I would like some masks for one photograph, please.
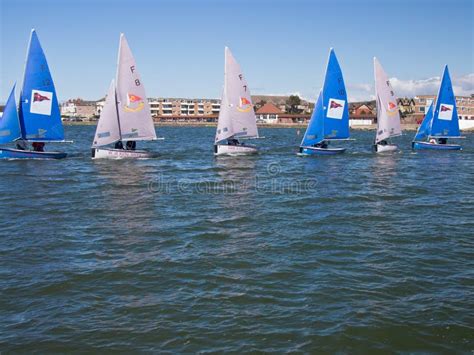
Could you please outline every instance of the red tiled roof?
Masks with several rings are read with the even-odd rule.
[[[284,113],[280,110],[274,105],[270,103],[267,103],[262,106],[262,107],[258,109],[256,113],[259,114],[281,114]]]

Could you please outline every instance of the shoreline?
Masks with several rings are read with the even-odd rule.
[[[155,122],[154,125],[161,127],[216,127],[217,123],[201,122],[203,123],[195,122],[181,122],[177,123],[165,122]],[[258,128],[285,128],[306,129],[307,125],[305,124],[257,124]],[[69,126],[88,126],[97,125],[97,121],[93,121],[71,122],[65,121],[62,125]],[[349,127],[351,130],[370,131],[376,130],[376,123],[371,125],[357,125]],[[416,131],[419,125],[415,124],[402,124],[401,127],[403,131]],[[464,132],[474,132],[474,128],[468,128],[470,129],[461,130]]]
[[[165,122],[155,122],[154,125],[161,127],[215,127],[218,125],[216,123],[202,122],[203,123],[195,122],[181,122],[177,123]],[[305,129],[307,126],[307,124],[257,124],[258,128],[286,128]],[[89,121],[75,122],[63,121],[63,125],[68,126],[93,126],[97,125],[97,121]],[[371,125],[358,125],[349,127],[352,130],[375,130],[377,125],[373,124]],[[418,125],[414,124],[402,124],[402,129],[409,131],[413,130],[414,131],[417,129]]]

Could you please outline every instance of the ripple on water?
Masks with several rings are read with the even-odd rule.
[[[163,153],[159,159],[114,162],[92,161],[88,154],[95,127],[66,127],[66,135],[77,143],[66,147],[72,158],[59,162],[10,161],[1,163],[0,204],[4,210],[0,218],[0,345],[7,352],[286,352],[333,352],[366,353],[367,349],[383,352],[470,352],[473,348],[474,250],[472,241],[474,136],[467,134],[464,152],[438,154],[410,152],[410,136],[400,137],[402,152],[380,156],[371,153],[372,132],[354,132],[357,142],[349,142],[348,154],[324,159],[298,158],[295,154],[299,139],[294,129],[262,129],[261,155],[223,159],[212,156],[213,128],[159,128],[159,135],[168,138],[160,143],[144,143],[145,147]]]

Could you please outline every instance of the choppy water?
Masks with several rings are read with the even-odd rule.
[[[90,161],[89,150],[95,127],[66,127],[66,136],[76,142],[64,148],[73,155],[65,161],[0,161],[0,352],[102,352],[107,351],[168,352],[330,352],[365,353],[371,351],[471,353],[474,348],[474,134],[467,135],[462,152],[435,152],[413,153],[409,150],[412,132],[401,138],[402,152],[383,156],[369,152],[373,132],[354,132],[346,155],[322,158],[299,158],[294,155],[300,139],[294,129],[264,129],[260,156],[216,159],[212,154],[213,128],[160,128],[167,140],[149,145],[164,153],[160,159],[135,161]]]

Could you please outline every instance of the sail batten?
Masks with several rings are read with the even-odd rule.
[[[460,136],[459,123],[455,98],[449,73],[448,67],[445,66],[439,91],[433,113],[433,118],[430,132],[430,136],[440,137],[445,136]]]
[[[324,127],[323,129],[324,122],[322,100],[323,100],[322,95],[322,89],[319,94],[311,117],[301,143],[301,146],[309,146],[321,142],[324,138]]]
[[[117,112],[117,106],[115,90],[115,85],[114,81],[112,81],[107,94],[106,100],[97,125],[96,132],[92,147],[98,147],[114,143],[121,139],[119,122]]]
[[[116,80],[116,96],[120,135],[123,140],[152,140],[157,138],[156,133],[148,101],[146,95],[145,89],[134,58],[124,34],[121,34],[120,39]]]
[[[401,135],[401,128],[399,111],[398,107],[397,98],[394,93],[392,86],[388,77],[380,63],[375,57],[374,60],[374,70],[375,84],[377,108],[377,131],[375,141],[376,144],[383,140],[400,135]]]
[[[23,139],[39,141],[60,141],[64,140],[64,135],[57,95],[47,61],[35,30],[32,30],[27,53],[23,83],[20,98],[19,118]]]
[[[459,127],[459,119],[457,114],[456,101],[453,90],[448,68],[449,67],[445,66],[438,94],[436,98],[436,102],[432,102],[419,128],[414,138],[414,141],[420,141],[433,138],[461,138]]]
[[[0,143],[8,143],[20,138],[21,138],[21,131],[16,103],[15,96],[15,91],[16,85],[14,85],[9,96],[5,105],[3,114],[0,118]]]
[[[230,138],[258,138],[258,132],[255,113],[253,107],[250,91],[246,80],[242,73],[240,66],[233,56],[229,48],[225,47],[225,54],[224,85],[218,121],[218,126],[216,131],[215,142],[218,143]]]
[[[324,138],[349,138],[349,117],[347,95],[341,68],[333,49],[331,47],[323,89],[324,121]]]
[[[432,102],[421,124],[418,129],[416,134],[414,138],[414,141],[421,141],[426,139],[429,138],[433,116],[433,104]]]
[[[349,117],[347,95],[341,69],[334,51],[331,47],[329,54],[324,83],[317,100],[309,123],[300,146],[310,146],[328,140],[344,140],[349,138]]]

